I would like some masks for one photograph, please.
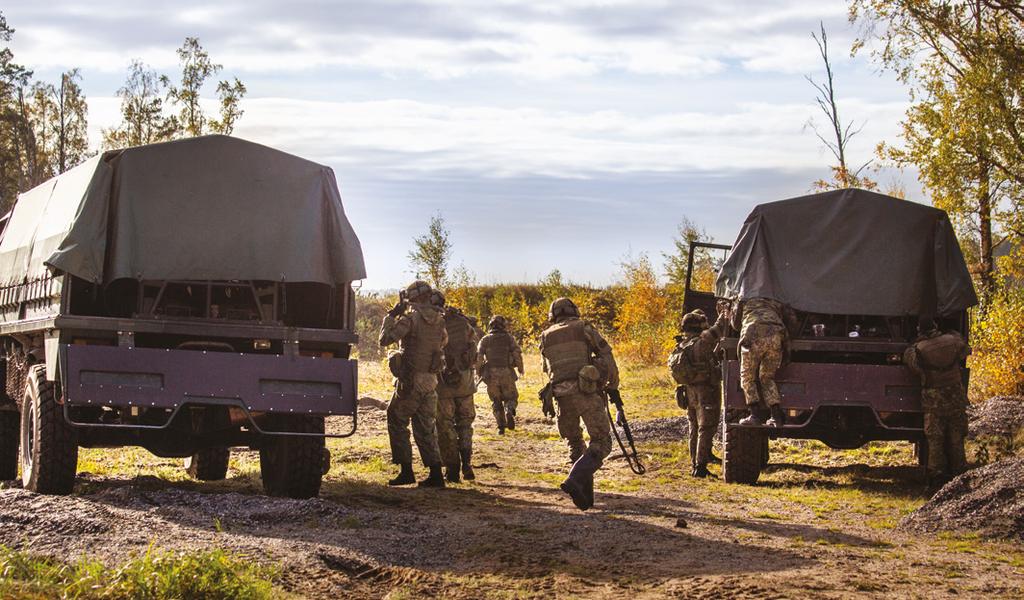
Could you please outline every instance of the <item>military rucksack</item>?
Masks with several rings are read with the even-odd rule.
[[[674,379],[678,385],[693,385],[713,382],[715,373],[715,366],[711,359],[700,360],[695,355],[695,347],[701,336],[694,336],[680,341],[670,355],[667,363]]]
[[[476,348],[470,341],[471,324],[466,316],[454,308],[448,308],[445,312],[445,326],[448,337],[448,342],[444,349],[446,366],[450,370],[464,371],[470,368],[475,361]]]

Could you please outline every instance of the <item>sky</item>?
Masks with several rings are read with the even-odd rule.
[[[825,76],[812,34],[823,22],[828,33],[842,119],[864,127],[848,148],[855,164],[870,160],[879,141],[896,141],[909,97],[904,87],[863,53],[851,58],[849,50],[860,29],[848,22],[843,0],[555,0],[541,3],[494,0],[229,1],[119,2],[108,0],[7,1],[1,10],[16,33],[11,46],[17,62],[35,70],[36,78],[54,81],[64,69],[80,67],[89,104],[90,136],[97,148],[101,129],[119,122],[117,90],[123,83],[129,61],[136,58],[173,77],[179,71],[175,51],[186,36],[196,36],[223,70],[218,77],[240,77],[249,89],[235,134],[333,167],[348,215],[361,240],[368,271],[365,289],[396,288],[412,278],[407,252],[435,213],[447,222],[454,248],[453,266],[464,265],[480,282],[535,281],[556,268],[572,281],[602,285],[618,280],[622,260],[646,254],[659,266],[683,217],[703,227],[718,242],[731,243],[753,205],[808,193],[813,180],[828,176],[829,156],[810,124],[825,125],[805,76]],[[876,175],[883,187],[901,183],[912,200],[925,201],[913,174],[886,169]]]

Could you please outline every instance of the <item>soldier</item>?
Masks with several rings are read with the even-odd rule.
[[[775,380],[776,373],[782,364],[788,338],[787,323],[791,324],[796,319],[791,309],[776,300],[765,298],[751,298],[738,303],[738,309],[731,312],[732,326],[739,331],[740,373],[741,386],[751,414],[740,421],[741,425],[767,425],[773,427],[785,426],[785,415],[780,406],[780,395]],[[764,405],[770,410],[770,417],[765,424]]]
[[[416,483],[412,467],[412,450],[409,438],[409,426],[412,421],[413,435],[423,463],[431,470],[429,476],[418,484],[422,487],[445,487],[435,424],[437,405],[437,374],[443,367],[443,348],[447,341],[443,313],[430,303],[432,289],[426,282],[417,280],[408,286],[393,309],[384,318],[379,338],[382,348],[397,343],[400,351],[389,354],[389,366],[395,378],[395,390],[387,410],[387,422],[393,462],[401,467],[399,475],[387,483],[393,486]]]
[[[593,476],[611,450],[612,444],[605,394],[618,397],[619,373],[610,346],[592,326],[581,320],[578,309],[569,298],[559,298],[550,304],[549,315],[550,326],[541,334],[540,349],[543,359],[543,369],[549,375],[551,391],[558,406],[558,427],[561,437],[566,439],[573,465],[568,477],[561,485],[561,489],[570,495],[575,505],[583,511],[593,506]],[[590,446],[585,445],[580,422],[581,418],[590,438]]]
[[[922,407],[924,411],[924,431],[927,443],[927,470],[929,487],[936,489],[966,469],[964,442],[967,431],[967,418],[966,409],[968,402],[963,383],[961,364],[971,352],[970,348],[958,332],[953,331],[941,332],[937,327],[934,319],[928,316],[921,316],[918,325],[918,338],[904,353],[904,364],[922,379]]]
[[[507,320],[499,315],[494,315],[488,323],[488,333],[480,340],[477,355],[477,371],[487,386],[488,395],[492,403],[492,408],[497,424],[499,434],[504,435],[506,427],[511,430],[515,430],[515,419],[518,397],[516,369],[521,377],[524,372],[521,349],[512,335],[507,332]]]
[[[472,370],[476,357],[476,347],[477,337],[469,319],[456,307],[448,306],[442,293],[434,290],[432,298],[433,305],[444,310],[444,322],[448,341],[444,348],[445,368],[441,375],[437,391],[438,400],[437,433],[439,447],[446,470],[446,480],[457,484],[460,480],[460,472],[468,480],[476,479],[471,466],[473,425],[476,416],[473,398],[476,388]]]
[[[669,358],[669,366],[678,386],[676,391],[677,403],[687,410],[689,425],[689,446],[692,476],[702,478],[710,475],[707,466],[711,459],[713,438],[721,418],[721,372],[715,350],[719,339],[724,335],[727,324],[727,303],[719,303],[718,318],[714,326],[709,327],[706,315],[700,309],[686,314],[681,321],[681,335],[676,336],[677,346]]]

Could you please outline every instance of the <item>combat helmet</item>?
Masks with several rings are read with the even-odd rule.
[[[499,315],[495,315],[489,320],[488,325],[489,330],[501,331],[505,331],[507,327],[507,322],[504,316]]]
[[[572,300],[566,297],[560,297],[552,302],[549,309],[549,322],[555,322],[562,317],[579,317],[580,315],[577,307]]]
[[[707,327],[707,318],[703,311],[697,309],[684,315],[681,321],[681,329],[685,331],[689,330],[693,331],[703,329]]]
[[[430,304],[436,307],[440,308],[444,308],[446,305],[446,299],[444,295],[441,291],[437,290],[432,290],[430,297]]]
[[[420,280],[416,280],[407,286],[405,290],[405,295],[407,300],[412,303],[424,303],[429,302],[433,291],[431,287],[426,281]]]

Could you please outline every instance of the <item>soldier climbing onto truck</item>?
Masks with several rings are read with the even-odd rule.
[[[787,345],[789,330],[798,328],[793,310],[782,303],[768,298],[752,298],[744,301],[737,300],[736,305],[731,311],[732,327],[740,332],[739,344],[740,352],[740,380],[750,414],[740,421],[740,425],[780,427],[785,426],[785,414],[780,405],[780,395],[775,379],[776,373],[783,365],[788,354]]]

